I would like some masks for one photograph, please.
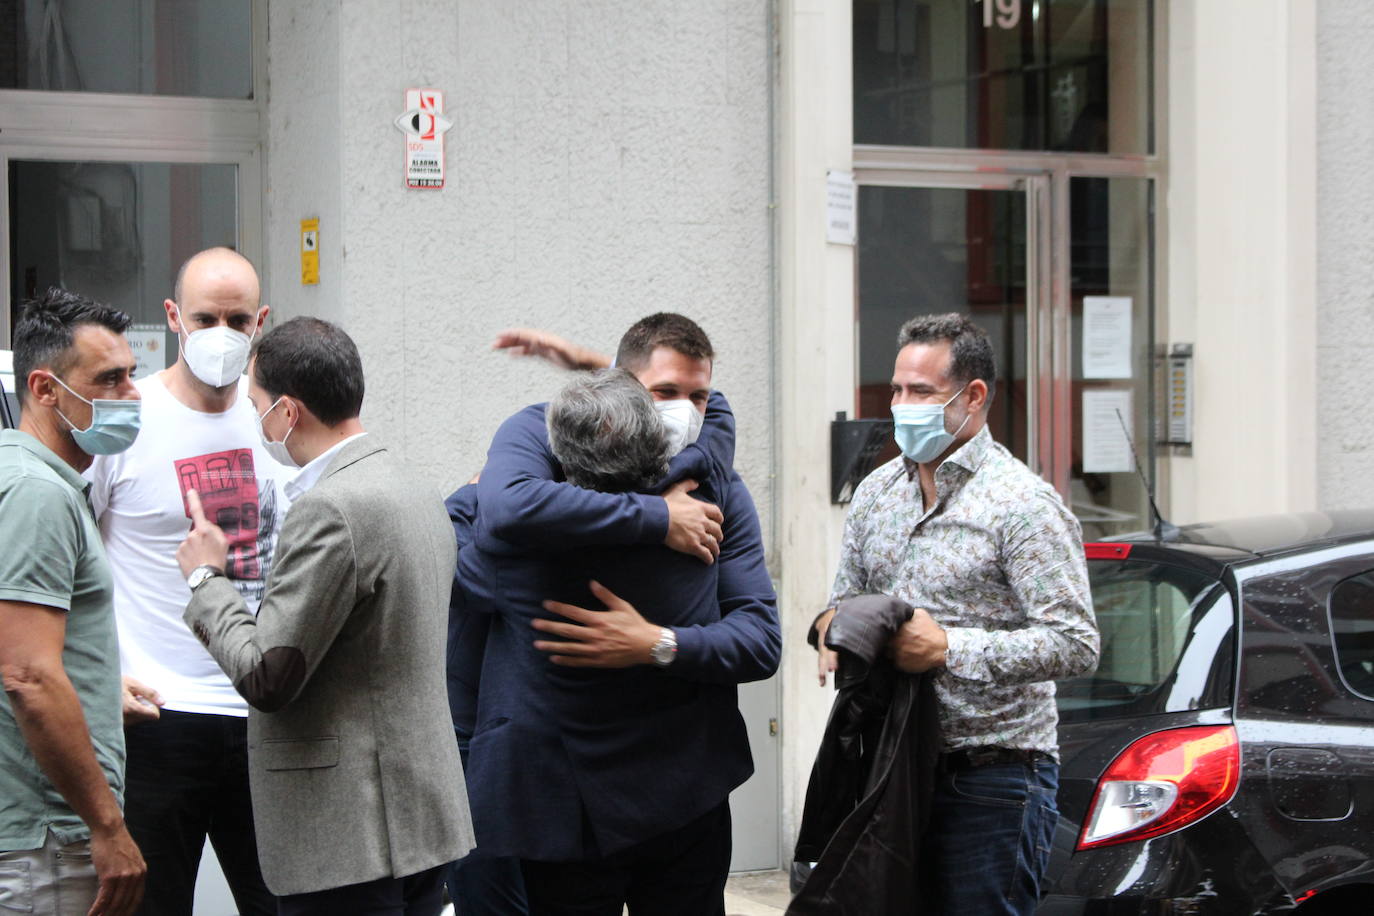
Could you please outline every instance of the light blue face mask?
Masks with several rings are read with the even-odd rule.
[[[944,410],[951,403],[966,389],[967,384],[942,404],[901,404],[892,406],[895,439],[905,457],[919,464],[933,461],[946,450],[967,423],[969,415],[954,433],[946,432]]]
[[[132,400],[86,399],[74,391],[54,374],[53,379],[70,393],[92,407],[91,424],[84,430],[78,429],[59,409],[58,414],[71,427],[73,439],[82,450],[91,456],[117,454],[128,449],[137,438],[141,423],[141,401],[137,399]]]

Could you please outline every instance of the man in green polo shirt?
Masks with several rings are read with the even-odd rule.
[[[80,475],[96,454],[111,454],[128,447],[138,432],[139,396],[131,377],[135,362],[123,333],[130,323],[129,315],[55,288],[27,305],[14,333],[14,370],[22,411],[19,429],[0,431],[0,670],[5,696],[0,702],[0,910],[65,916],[120,916],[133,912],[142,896],[145,862],[124,825],[121,807],[124,765],[120,678],[110,572],[88,500],[89,483]]]

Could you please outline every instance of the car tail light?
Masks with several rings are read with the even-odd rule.
[[[1129,557],[1132,545],[1128,543],[1115,543],[1091,542],[1084,545],[1086,558],[1092,560],[1107,560],[1116,559],[1123,560]]]
[[[1152,733],[1135,741],[1116,757],[1100,779],[1076,848],[1080,850],[1151,838],[1172,832],[1197,821],[1228,802],[1237,790],[1240,770],[1239,742],[1233,726],[1194,726]]]

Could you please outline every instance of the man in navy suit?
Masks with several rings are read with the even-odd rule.
[[[627,331],[616,358],[653,396],[677,455],[667,475],[651,486],[618,493],[593,490],[617,486],[602,449],[555,455],[555,418],[539,404],[510,417],[497,434],[479,483],[474,540],[459,554],[466,615],[491,612],[475,706],[468,781],[481,856],[518,856],[533,913],[619,913],[626,902],[637,913],[723,914],[722,894],[730,856],[729,793],[753,772],[735,685],[772,675],[780,657],[780,632],[753,502],[733,468],[733,422],[708,430],[701,447],[689,447],[704,423],[713,354],[701,328],[679,315],[654,315]],[[699,525],[697,539],[675,536],[674,504],[692,488],[719,508],[717,526]]]

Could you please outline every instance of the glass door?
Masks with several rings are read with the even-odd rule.
[[[997,356],[999,377],[988,419],[992,436],[1058,488],[1092,539],[1151,527],[1149,495],[1154,489],[1153,179],[1141,177],[1086,177],[1050,167],[1038,174],[948,172],[878,168],[859,170],[856,323],[856,416],[889,417],[889,385],[899,326],[914,315],[949,312],[968,314],[990,335]],[[896,445],[889,445],[881,460],[896,456]]]
[[[1039,267],[1043,178],[1006,176],[991,179],[921,174],[918,184],[892,176],[865,176],[858,197],[856,417],[889,418],[890,383],[899,327],[914,315],[951,312],[968,314],[988,333],[997,356],[999,374],[989,416],[991,435],[1034,469],[1042,467],[1050,456],[1040,454],[1037,405],[1042,399],[1036,357],[1044,338],[1039,326],[1045,272]],[[895,445],[890,445],[882,460],[896,455]]]
[[[236,164],[105,161],[61,161],[17,158],[6,161],[8,196],[9,297],[12,328],[24,301],[53,286],[64,287],[127,311],[135,320],[128,334],[139,361],[138,376],[167,367],[177,354],[175,337],[167,330],[163,301],[171,297],[179,264],[195,252],[211,246],[239,247],[238,180]]]

